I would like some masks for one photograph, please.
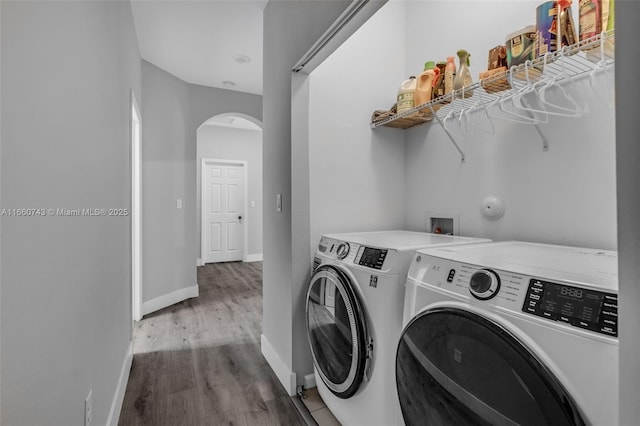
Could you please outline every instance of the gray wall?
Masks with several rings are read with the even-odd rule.
[[[341,46],[310,74],[309,115],[309,161],[310,223],[310,250],[314,253],[322,234],[328,233],[399,229],[404,229],[405,179],[404,174],[405,154],[404,133],[395,129],[372,130],[368,125],[371,111],[391,107],[400,82],[406,79],[404,69],[405,51],[396,47],[406,45],[403,31],[392,31],[384,38],[376,41],[376,49],[385,53],[385,61],[381,61],[377,55],[362,55],[385,28],[391,28],[404,20],[404,3],[388,2]],[[365,73],[344,71],[357,68],[366,69]]]
[[[142,102],[145,107],[142,112],[142,209],[143,301],[147,301],[183,288],[196,285],[195,257],[190,254],[194,240],[189,240],[190,216],[195,214],[195,203],[189,205],[186,194],[195,191],[195,181],[189,180],[187,164],[195,162],[195,145],[191,150],[187,141],[187,133],[189,109],[189,89],[187,84],[143,60],[142,65]],[[183,209],[177,209],[177,199],[183,199]]]
[[[1,1],[2,117],[1,208],[130,208],[130,88],[140,100],[140,58],[128,2],[21,2]],[[93,425],[105,424],[131,336],[130,278],[130,234],[128,217],[4,217],[1,226],[2,270],[1,332],[2,340],[2,425],[83,425],[84,401],[89,389],[93,389]]]
[[[637,71],[640,66],[640,54],[636,45],[637,35],[637,18],[640,14],[640,3],[633,1],[617,1],[616,6],[616,53],[621,53],[616,56],[616,128],[617,164],[618,227],[619,272],[620,294],[620,391],[620,425],[637,424],[640,417],[640,359],[637,352],[640,347],[640,335],[637,328],[640,323],[640,285],[640,227],[638,219],[640,215],[640,152],[638,141],[640,130],[637,105],[640,98],[640,84],[638,84]]]
[[[292,257],[297,250],[308,251],[308,237],[304,243],[294,238],[298,229],[292,229],[292,216],[298,207],[292,204],[292,179],[291,98],[292,76],[291,69],[306,51],[335,20],[348,4],[348,1],[291,1],[271,0],[264,10],[264,37],[263,106],[264,114],[263,141],[264,184],[263,188],[264,206],[264,233],[263,300],[263,335],[278,354],[284,364],[299,373],[308,373],[309,360],[307,352],[302,349],[306,341],[304,325],[304,304],[303,293],[307,283],[300,280],[293,280]],[[277,193],[283,194],[283,211],[277,213],[275,203]],[[308,214],[308,206],[301,208],[296,214]],[[309,265],[294,265],[299,268],[307,269]],[[292,348],[294,340],[298,347]]]
[[[247,162],[248,175],[247,190],[248,198],[245,202],[247,218],[247,245],[245,253],[249,255],[262,255],[263,237],[262,239],[263,228],[262,215],[263,211],[262,192],[262,130],[241,129],[218,126],[203,125],[199,128],[197,134],[197,177],[196,181],[197,193],[197,233],[199,248],[201,244],[201,159],[208,158],[243,161]],[[255,207],[250,206],[251,201],[255,202]]]
[[[262,120],[262,104],[260,96],[202,86],[188,84],[146,61],[142,61],[142,102],[145,106],[142,111],[143,203],[143,302],[147,301],[196,284],[196,262],[200,252],[197,228],[196,165],[196,146],[197,128],[208,119],[219,114],[232,112],[244,114]],[[183,209],[177,209],[177,199],[183,199]]]

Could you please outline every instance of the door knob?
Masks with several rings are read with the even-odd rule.
[[[238,220],[242,220],[242,216],[238,216]]]

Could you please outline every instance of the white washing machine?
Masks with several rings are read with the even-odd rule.
[[[403,417],[407,425],[435,424],[440,425],[618,425],[618,291],[617,252],[518,242],[506,242],[440,249],[418,250],[409,271],[405,301],[405,325],[398,344],[396,363],[397,389]]]
[[[485,242],[490,240],[403,231],[376,232],[326,235],[321,238],[315,257],[314,268],[306,299],[307,333],[313,357],[316,382],[321,397],[338,420],[345,426],[365,425],[369,426],[378,425],[390,426],[396,424],[401,415],[395,390],[394,369],[395,349],[401,328],[406,276],[415,250],[419,248]]]

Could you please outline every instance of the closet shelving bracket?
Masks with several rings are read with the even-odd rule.
[[[461,163],[464,164],[465,162],[465,156],[464,152],[456,141],[454,137],[450,131],[446,127],[443,121],[439,116],[433,109],[433,104],[431,101],[428,106],[437,122],[438,122],[445,133],[449,138],[453,144],[460,154],[461,158]]]

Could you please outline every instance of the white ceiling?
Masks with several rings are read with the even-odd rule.
[[[262,95],[262,71],[263,67],[262,48],[263,10],[268,0],[132,0],[131,5],[141,56],[145,60],[189,83],[221,88]],[[245,55],[251,58],[250,62],[241,64],[233,60],[236,55]],[[236,82],[234,87],[224,86],[225,81]]]

